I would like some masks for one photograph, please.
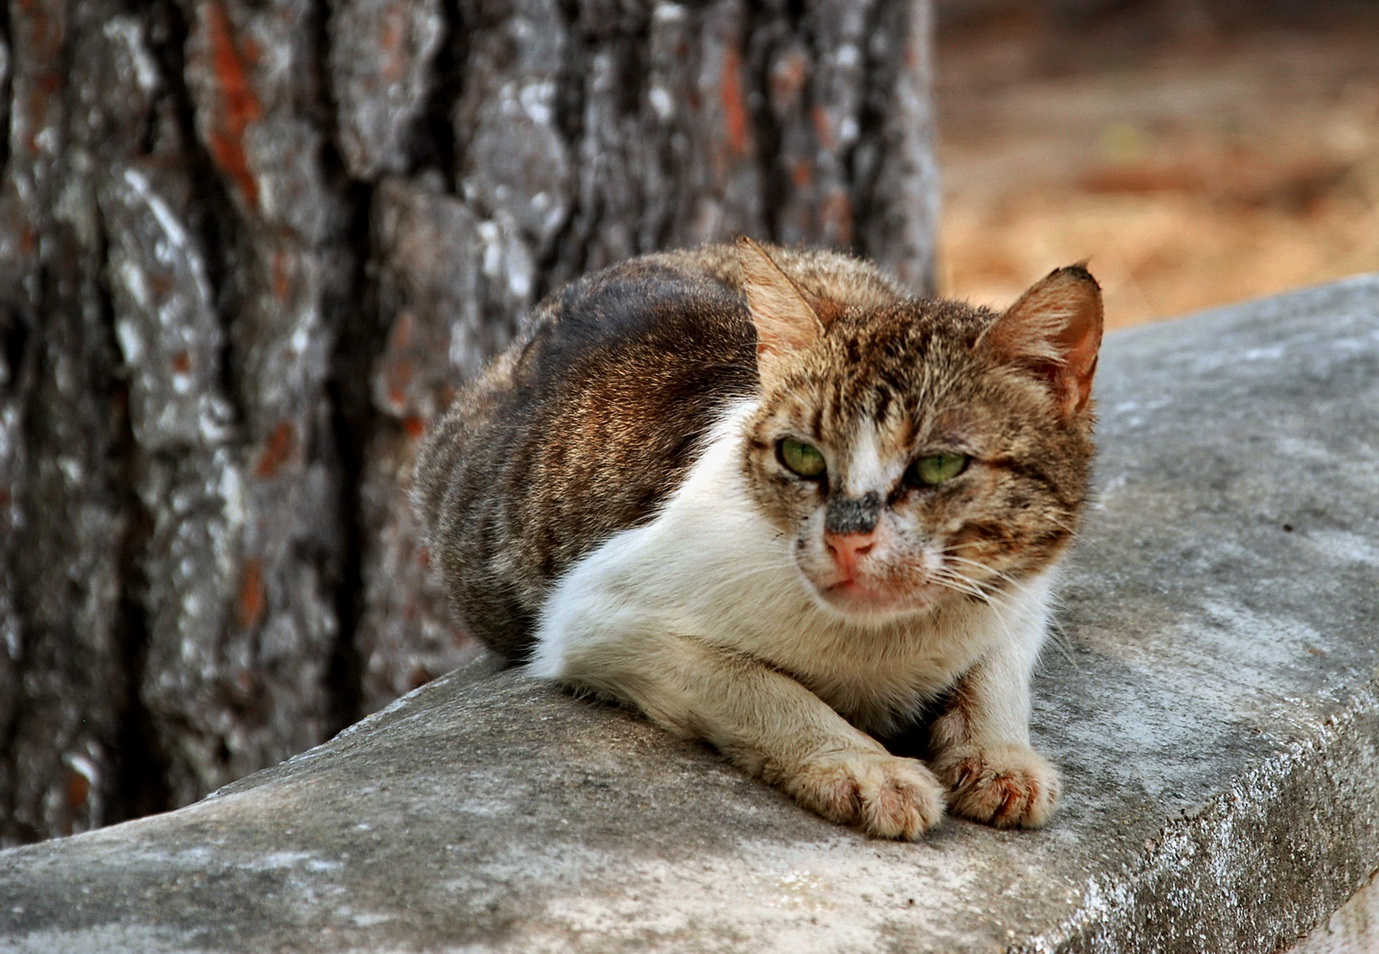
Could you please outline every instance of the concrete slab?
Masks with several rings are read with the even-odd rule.
[[[179,812],[0,854],[0,952],[558,952],[674,951],[941,952],[1279,951],[1325,920],[1379,868],[1379,338],[1379,276],[1369,276],[1112,336],[1098,381],[1103,418],[1099,502],[1067,578],[1060,637],[1039,678],[1035,738],[1065,771],[1064,809],[1047,831],[1001,832],[951,819],[922,844],[881,843],[811,817],[698,746],[669,739],[632,714],[583,702],[483,662],[428,685],[325,745]]]

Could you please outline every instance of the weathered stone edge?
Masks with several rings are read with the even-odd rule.
[[[1368,807],[1379,803],[1379,681],[1369,682],[1340,713],[1319,726],[1313,735],[1292,742],[1189,815],[1170,821],[1133,870],[1108,872],[1090,879],[1078,910],[1055,931],[1011,946],[1007,954],[1122,954],[1129,951],[1169,951],[1272,952],[1286,949],[1320,925],[1379,872],[1379,821]]]

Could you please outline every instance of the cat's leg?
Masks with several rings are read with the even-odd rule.
[[[892,756],[876,740],[856,729],[799,682],[751,657],[683,636],[622,630],[615,638],[606,627],[597,637],[563,640],[559,660],[539,656],[534,668],[541,674],[633,704],[656,722],[682,736],[708,741],[743,769],[781,788],[801,805],[833,821],[855,825],[875,836],[915,840],[940,820],[943,812],[943,787],[920,761]]]
[[[1044,640],[1046,623],[1042,613],[1014,626],[997,646],[954,683],[944,710],[931,728],[931,767],[948,789],[948,806],[955,814],[999,827],[1041,827],[1053,816],[1061,788],[1058,772],[1050,762],[1032,748],[1029,740],[1030,682],[1037,655]]]

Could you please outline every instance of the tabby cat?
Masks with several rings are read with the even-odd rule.
[[[1040,826],[1050,818],[1061,789],[1057,772],[1029,743],[1030,675],[1045,637],[1055,568],[1078,527],[1093,457],[1091,387],[1103,325],[1099,285],[1081,265],[1055,270],[1002,314],[958,302],[914,297],[872,265],[834,252],[764,246],[744,238],[736,243],[640,257],[576,281],[545,299],[512,346],[461,392],[423,445],[416,475],[417,509],[456,612],[466,629],[532,674],[633,705],[674,733],[703,740],[820,815],[882,837],[916,839],[949,811],[998,826]],[[880,743],[925,714],[931,721],[926,761],[895,756]]]

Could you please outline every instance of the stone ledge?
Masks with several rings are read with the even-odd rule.
[[[952,820],[919,845],[877,842],[811,817],[698,746],[670,739],[629,713],[584,703],[483,662],[432,683],[324,745],[178,812],[0,854],[0,952],[475,951],[1022,951],[1279,951],[1323,921],[1379,868],[1379,605],[1379,275],[1361,278],[1111,336],[1098,381],[1103,420],[1098,505],[1066,580],[1061,642],[1046,657],[1035,718],[1036,740],[1065,770],[1064,809],[1048,831],[1010,834]]]

